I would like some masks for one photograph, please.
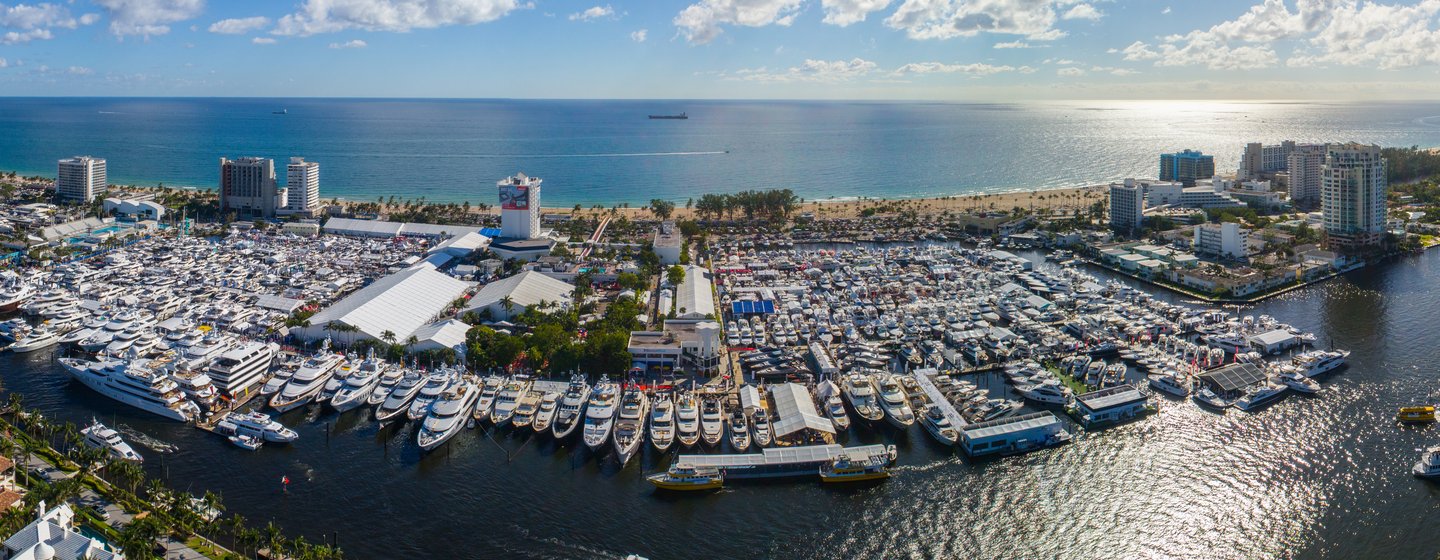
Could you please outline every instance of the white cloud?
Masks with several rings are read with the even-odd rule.
[[[571,21],[590,21],[602,18],[612,17],[616,14],[610,5],[600,6],[597,5],[580,12],[570,14],[567,18]]]
[[[343,43],[333,42],[328,45],[329,48],[334,49],[353,49],[364,48],[368,46],[365,41],[359,39],[355,39]]]
[[[34,40],[47,40],[53,38],[52,28],[75,29],[81,25],[93,24],[98,16],[91,14],[82,15],[78,20],[72,17],[68,9],[63,6],[47,3],[33,5],[19,4],[12,6],[0,5],[0,27],[9,30],[0,35],[0,44],[10,45],[27,43]]]
[[[93,70],[89,68],[81,66],[71,66],[65,71],[71,75],[89,75],[93,74]]]
[[[889,6],[892,0],[822,0],[821,4],[825,15],[822,22],[843,27],[865,21],[869,13],[882,10]]]
[[[531,6],[521,4],[516,0],[304,0],[297,13],[284,16],[277,23],[274,34],[304,36],[352,29],[399,32],[458,25],[472,25],[496,20],[515,10]]]
[[[736,76],[730,79],[766,82],[805,82],[834,83],[850,80],[868,74],[878,68],[876,63],[858,58],[847,60],[839,60],[831,61],[807,59],[799,66],[789,68],[784,71],[773,72],[764,67],[752,69],[742,69],[735,72]]]
[[[751,27],[761,27],[771,25],[789,26],[798,15],[804,0],[701,0],[701,2],[688,6],[676,15],[673,22],[691,44],[702,44],[710,42],[721,34],[723,25],[737,25]]]
[[[1167,6],[1160,11],[1162,15],[1171,13],[1172,9],[1168,6]]]
[[[252,43],[258,45],[272,45],[276,43],[276,39],[268,37],[256,37],[252,39]]]
[[[1061,19],[1070,20],[1081,19],[1097,21],[1103,18],[1104,14],[1089,4],[1085,3],[1081,3],[1075,5],[1065,12]]]
[[[994,49],[1024,49],[1037,48],[1037,46],[1024,41],[1012,41],[1010,42],[1005,42],[995,43],[993,46]]]
[[[1202,66],[1216,70],[1246,70],[1274,67],[1280,59],[1273,46],[1275,42],[1296,40],[1313,35],[1310,42],[1321,47],[1321,55],[1301,55],[1292,57],[1290,65],[1305,65],[1342,57],[1352,57],[1355,49],[1373,48],[1388,36],[1412,41],[1427,32],[1430,19],[1440,7],[1440,0],[1421,0],[1420,6],[1397,7],[1353,0],[1296,0],[1294,12],[1281,0],[1263,0],[1232,20],[1224,21],[1207,29],[1198,29],[1182,35],[1169,35],[1153,46],[1140,40],[1120,51],[1128,61],[1155,60],[1156,66]],[[1338,48],[1351,52],[1336,52],[1337,48],[1321,38],[1330,30],[1342,27],[1366,26],[1363,11],[1377,16],[1374,26],[1359,32],[1364,37]],[[1403,54],[1391,52],[1386,54],[1404,60]],[[1340,36],[1354,36],[1345,31]]]
[[[1312,66],[1333,64],[1347,66],[1373,66],[1387,70],[1426,65],[1440,64],[1440,30],[1431,28],[1440,10],[1440,0],[1423,0],[1416,5],[1410,6],[1347,2],[1334,7],[1313,36],[1308,41],[1311,48],[1295,54],[1286,64],[1292,66]]]
[[[1085,75],[1085,70],[1074,67],[1067,67],[1065,68],[1061,68],[1057,70],[1057,75],[1064,77],[1071,77]]]
[[[648,29],[641,29],[632,32],[628,35],[632,41],[639,43],[645,42],[647,38],[648,33]]]
[[[95,4],[105,9],[110,17],[110,31],[118,37],[129,35],[138,35],[146,37],[167,34],[170,30],[169,24],[194,18],[202,12],[204,7],[204,0],[93,0]]]
[[[0,57],[0,68],[5,68],[9,66],[9,61],[2,57]]]
[[[1022,35],[1032,40],[1053,40],[1065,36],[1064,32],[1052,27],[1057,20],[1056,5],[1070,5],[1074,0],[906,0],[884,21],[889,27],[902,30],[912,39],[944,39],[973,36],[981,32],[1017,35]]]
[[[262,28],[270,23],[269,18],[262,16],[257,16],[253,17],[224,19],[216,22],[209,26],[208,31],[212,33],[225,34],[244,34]]]
[[[963,64],[948,64],[937,62],[908,63],[895,70],[895,74],[922,74],[945,73],[956,73],[979,77],[1008,72],[1023,71],[1029,67],[1018,68],[1008,65],[992,65],[983,63]]]
[[[1152,49],[1145,43],[1141,41],[1136,41],[1122,50],[1116,51],[1113,49],[1107,52],[1120,52],[1124,54],[1124,60],[1133,61],[1153,60],[1161,57],[1161,54]]]

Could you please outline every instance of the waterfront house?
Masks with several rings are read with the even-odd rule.
[[[47,511],[43,500],[38,507],[36,519],[6,540],[4,544],[4,560],[123,560],[124,556],[117,551],[110,550],[104,542],[81,534],[75,523],[75,514],[68,504],[62,504]]]

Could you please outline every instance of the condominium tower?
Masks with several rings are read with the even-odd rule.
[[[320,207],[319,170],[319,164],[315,162],[306,162],[303,157],[291,157],[287,169],[287,186],[288,198],[282,213],[301,214],[312,214]]]
[[[1386,193],[1387,189],[1386,162],[1378,146],[1352,143],[1329,145],[1322,172],[1321,203],[1324,226],[1331,246],[1344,249],[1356,249],[1375,245],[1382,241],[1386,226]]]
[[[245,157],[234,160],[220,158],[220,204],[222,212],[234,212],[238,215],[246,217],[274,217],[279,209],[285,205],[287,194],[285,190],[278,188],[272,159],[253,157]]]
[[[71,158],[59,160],[55,186],[57,199],[63,201],[74,201],[87,203],[107,193],[108,186],[107,179],[106,160],[87,156],[76,156]]]

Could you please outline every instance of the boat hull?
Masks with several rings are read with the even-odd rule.
[[[127,393],[111,389],[107,384],[105,380],[92,373],[71,371],[71,376],[96,392],[117,401],[170,420],[181,422],[189,422],[192,417],[170,408],[157,405],[149,401],[135,397]]]

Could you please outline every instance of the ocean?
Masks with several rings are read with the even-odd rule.
[[[1159,153],[1193,148],[1216,155],[1217,171],[1234,170],[1246,141],[1357,141],[1392,146],[1440,146],[1440,103],[1082,102],[1011,104],[745,101],[625,101],[161,98],[0,98],[0,169],[53,176],[57,159],[84,153],[107,159],[111,183],[214,188],[220,157],[264,156],[276,159],[282,183],[286,158],[299,155],[321,164],[322,197],[358,200],[395,196],[446,202],[495,203],[495,181],[521,171],[545,179],[541,197],[545,206],[644,204],[654,197],[683,203],[702,194],[787,187],[809,201],[866,197],[903,198],[1083,186],[1129,177],[1157,175]],[[683,112],[689,120],[650,120],[647,114]]]

